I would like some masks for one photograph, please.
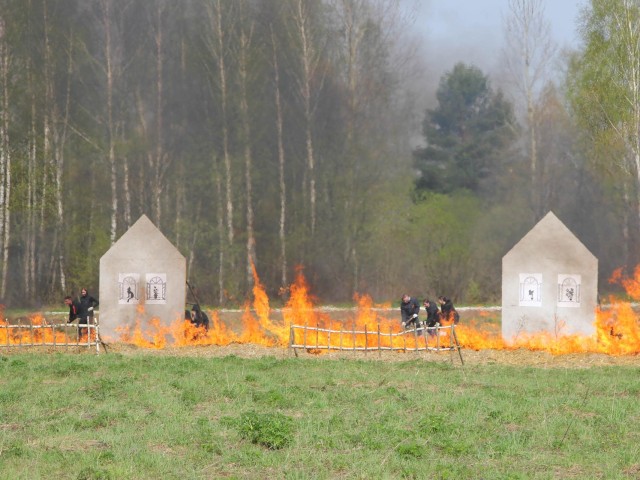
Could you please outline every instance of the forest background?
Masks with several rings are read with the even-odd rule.
[[[607,280],[617,267],[634,268],[640,256],[640,9],[637,0],[592,0],[578,20],[582,43],[578,50],[557,49],[540,0],[509,0],[503,28],[508,47],[500,55],[503,72],[492,78],[473,65],[459,63],[439,79],[436,96],[425,110],[424,94],[429,67],[410,28],[415,18],[409,1],[393,0],[0,0],[0,300],[7,306],[35,307],[59,302],[61,297],[84,286],[97,293],[100,257],[144,213],[187,258],[188,275],[204,303],[223,306],[241,304],[253,286],[252,264],[272,299],[285,294],[297,268],[302,267],[314,294],[323,301],[350,302],[355,294],[370,294],[377,302],[396,301],[405,290],[417,296],[445,294],[459,303],[499,303],[502,257],[547,211],[553,211],[599,259],[600,291],[610,290]]]

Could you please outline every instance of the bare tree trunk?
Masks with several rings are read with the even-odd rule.
[[[176,182],[175,201],[175,221],[174,225],[175,237],[175,244],[178,249],[180,249],[182,245],[181,244],[183,240],[182,231],[182,227],[184,216],[184,212],[186,200],[186,194],[184,184],[185,175],[184,172],[184,164],[182,161],[178,167],[178,173],[177,171],[178,181]],[[184,242],[188,242],[187,238]]]
[[[222,155],[224,164],[225,172],[226,214],[226,226],[229,245],[233,243],[234,235],[233,224],[234,208],[232,197],[232,180],[231,161],[229,147],[229,127],[227,106],[228,102],[227,70],[225,62],[225,55],[228,49],[227,40],[225,36],[226,29],[222,25],[228,23],[227,21],[223,22],[223,17],[222,4],[221,0],[214,0],[212,3],[212,8],[208,9],[208,13],[210,24],[210,28],[213,38],[207,45],[217,61],[218,85],[220,92],[220,98],[222,129]]]
[[[71,80],[73,65],[73,32],[69,31],[67,80],[65,98],[65,108],[63,117],[60,120],[61,125],[56,125],[55,160],[55,192],[58,220],[55,230],[56,241],[53,243],[58,250],[58,271],[60,286],[62,292],[66,292],[66,278],[64,270],[65,264],[63,235],[63,231],[65,224],[63,197],[62,179],[64,171],[65,149],[69,116],[71,96]]]
[[[154,132],[152,134],[147,123],[148,109],[139,88],[136,92],[136,107],[139,119],[139,123],[143,136],[149,145],[155,145],[155,149],[150,149],[146,156],[147,162],[148,183],[150,187],[151,216],[159,229],[162,221],[162,197],[164,189],[164,178],[170,164],[170,159],[164,150],[164,122],[163,118],[164,96],[164,51],[164,36],[163,21],[164,5],[157,4],[155,12],[155,18],[153,22],[155,29],[153,38],[155,49],[155,95],[154,104],[155,116]],[[140,169],[141,185],[144,185],[144,169]],[[143,200],[140,205],[145,205]]]
[[[0,111],[0,232],[0,240],[2,247],[2,269],[0,273],[0,298],[4,299],[6,295],[8,264],[9,258],[11,218],[10,214],[11,190],[11,157],[9,137],[9,85],[10,55],[7,43],[4,38],[5,30],[4,19],[0,16],[0,90],[1,94]]]
[[[369,14],[365,11],[366,5],[360,0],[338,0],[334,8],[340,20],[340,30],[344,32],[344,69],[346,78],[347,92],[346,132],[345,153],[343,160],[345,165],[344,175],[347,182],[344,209],[344,213],[347,219],[345,234],[345,241],[343,257],[345,264],[352,263],[353,267],[353,281],[352,290],[354,294],[357,290],[358,280],[358,269],[356,259],[356,233],[354,229],[356,222],[351,220],[356,214],[356,205],[359,194],[358,189],[359,185],[357,175],[359,156],[355,154],[357,148],[356,121],[360,100],[358,89],[360,80],[359,58],[365,33],[369,27]]]
[[[123,158],[123,180],[122,184],[124,200],[124,205],[123,212],[125,228],[127,229],[131,227],[132,223],[131,204],[131,195],[130,186],[131,180],[129,170],[129,164],[128,157],[125,155]]]
[[[36,100],[31,59],[28,59],[27,68],[27,81],[31,107],[30,129],[28,139],[27,193],[27,214],[25,238],[24,279],[24,294],[26,299],[31,299],[34,293],[36,269],[35,252],[36,233],[35,229],[36,225],[36,201],[35,197],[36,187],[37,140],[36,137]]]
[[[112,0],[101,0],[104,35],[104,45],[106,88],[107,101],[106,106],[107,126],[108,164],[110,168],[111,201],[110,238],[110,244],[113,245],[116,239],[117,231],[118,198],[117,187],[117,168],[115,150],[115,137],[113,111],[114,67],[113,69],[111,33],[112,21],[111,11]]]
[[[152,170],[153,180],[152,180],[154,200],[154,215],[158,228],[161,223],[161,200],[163,185],[163,179],[166,161],[165,154],[163,150],[163,71],[164,64],[163,45],[163,34],[162,9],[159,5],[156,12],[157,14],[157,28],[155,37],[156,55],[156,144],[155,158],[152,161],[153,166]]]
[[[253,268],[256,264],[256,246],[254,230],[254,216],[252,196],[253,196],[252,185],[252,163],[251,134],[247,95],[247,83],[248,67],[247,54],[251,44],[253,26],[251,26],[248,33],[242,27],[240,35],[240,60],[239,64],[240,84],[240,106],[242,129],[244,148],[245,172],[245,190],[247,234],[246,252],[247,258],[246,272],[247,274],[247,285],[252,286],[254,282],[253,275]]]
[[[631,270],[635,263],[632,257],[631,240],[631,231],[632,219],[628,211],[633,211],[632,205],[631,196],[629,195],[627,182],[623,181],[622,183],[623,195],[623,201],[625,206],[622,210],[622,227],[623,249],[622,256],[628,269]]]
[[[302,70],[298,80],[298,88],[302,100],[305,123],[305,140],[307,175],[309,194],[309,209],[310,229],[312,236],[315,232],[316,222],[316,199],[317,195],[316,188],[315,156],[313,136],[314,112],[315,108],[313,80],[319,69],[320,56],[317,47],[314,43],[317,39],[313,38],[308,0],[296,0],[295,7],[293,13],[297,39],[300,45],[299,59],[301,64]]]
[[[277,50],[277,45],[272,26],[271,28],[271,37],[273,52],[274,84],[275,95],[278,156],[279,183],[280,203],[279,232],[280,249],[281,277],[281,285],[284,289],[287,285],[287,269],[286,244],[286,193],[285,170],[285,157],[283,135],[283,118],[280,85],[280,77]]]
[[[47,278],[47,274],[44,270],[47,257],[42,248],[48,243],[43,241],[45,236],[46,217],[45,213],[48,200],[47,192],[49,188],[49,178],[52,168],[51,149],[51,109],[53,109],[53,84],[51,70],[51,50],[49,38],[48,11],[48,4],[46,0],[43,3],[44,53],[44,66],[43,64],[44,78],[45,104],[43,108],[43,145],[42,150],[43,156],[40,203],[39,235],[40,243],[40,253],[35,255],[38,260],[38,264],[36,278],[40,277],[45,279],[45,285],[54,285],[54,278]],[[50,256],[49,258],[53,258],[53,252],[48,252]]]
[[[217,216],[219,241],[219,270],[218,275],[219,301],[222,305],[225,300],[226,269],[225,261],[233,272],[235,261],[231,248],[234,241],[234,219],[233,180],[232,161],[230,147],[231,128],[229,120],[229,71],[226,61],[227,56],[233,43],[229,37],[235,24],[234,2],[224,2],[220,0],[210,0],[207,4],[207,14],[209,26],[205,41],[209,52],[215,61],[216,71],[211,73],[210,77],[213,90],[213,99],[218,93],[222,139],[221,153],[222,169],[218,165],[217,155],[213,153],[213,162],[214,180],[218,195]]]
[[[345,140],[340,162],[340,174],[344,196],[341,212],[344,242],[342,249],[344,267],[351,266],[352,294],[357,292],[361,274],[358,262],[360,234],[368,207],[368,190],[375,175],[375,164],[370,164],[381,155],[375,153],[375,130],[380,131],[379,116],[374,124],[370,111],[389,105],[385,100],[390,88],[379,77],[405,63],[412,53],[407,51],[392,55],[395,59],[389,59],[377,51],[394,52],[394,46],[401,42],[402,28],[406,29],[407,23],[403,16],[399,0],[329,0],[332,18],[340,37],[337,43],[337,67],[345,83]],[[370,155],[363,155],[362,151],[371,151]]]
[[[214,167],[213,171],[217,197],[217,225],[218,231],[219,253],[218,280],[218,299],[219,305],[223,305],[224,301],[224,295],[225,291],[224,287],[225,271],[225,256],[226,244],[224,232],[224,222],[223,199],[221,176],[218,168],[217,167],[217,161],[213,160]]]
[[[538,149],[538,134],[536,98],[542,83],[546,80],[548,66],[555,56],[556,46],[551,39],[550,26],[544,15],[544,6],[540,0],[509,0],[509,8],[510,14],[506,22],[506,36],[510,51],[506,52],[506,63],[516,87],[524,97],[526,113],[526,123],[529,147],[529,158],[531,182],[531,197],[534,219],[538,220],[543,216],[545,208],[543,203],[541,170],[539,166]]]

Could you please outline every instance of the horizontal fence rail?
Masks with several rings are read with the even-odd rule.
[[[359,330],[345,330],[342,325],[337,329],[317,326],[301,325],[290,325],[289,347],[297,353],[297,349],[373,352],[391,351],[408,352],[427,352],[458,351],[462,362],[462,357],[459,343],[457,337],[454,324],[445,326],[423,327],[395,332],[390,327],[387,332],[383,332],[378,324],[376,329],[370,329],[366,326]]]
[[[60,324],[10,324],[0,321],[0,348],[23,347],[58,347],[62,348],[69,347],[95,347],[96,353],[100,352],[99,324],[95,323],[82,324],[78,325],[64,323]]]

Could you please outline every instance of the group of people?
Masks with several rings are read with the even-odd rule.
[[[428,331],[430,335],[435,335],[433,328],[445,322],[456,324],[459,322],[460,317],[451,300],[442,295],[437,298],[437,302],[428,298],[423,299],[423,304],[427,317],[425,321],[425,326],[431,328]],[[423,326],[419,316],[420,308],[420,303],[416,298],[404,293],[400,305],[402,328],[407,329],[412,327],[417,329]]]
[[[97,300],[93,296],[89,295],[86,288],[81,288],[81,295],[75,299],[70,296],[65,297],[64,302],[69,308],[68,324],[77,319],[79,328],[78,335],[79,340],[86,338],[87,331],[87,327],[81,327],[81,325],[86,325],[93,322],[94,310],[99,304]]]

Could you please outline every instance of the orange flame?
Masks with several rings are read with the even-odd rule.
[[[255,268],[252,264],[253,281],[253,301],[247,301],[243,309],[239,334],[221,320],[217,312],[209,310],[210,324],[209,329],[194,326],[191,322],[179,319],[169,326],[164,326],[155,318],[143,326],[137,321],[134,327],[120,329],[121,340],[146,348],[163,348],[168,345],[180,346],[197,345],[227,345],[233,343],[249,343],[267,346],[287,346],[292,339],[296,344],[321,347],[370,348],[411,348],[436,345],[447,346],[451,344],[449,330],[441,331],[441,336],[395,335],[401,331],[398,312],[389,309],[389,305],[375,306],[370,296],[355,294],[354,300],[358,306],[350,313],[341,312],[333,317],[316,307],[301,266],[297,267],[294,283],[288,287],[289,298],[282,310],[282,320],[274,320],[268,297]],[[596,310],[596,336],[563,335],[563,324],[557,324],[556,331],[521,335],[513,342],[508,343],[503,340],[499,323],[491,320],[489,312],[480,310],[476,318],[467,318],[454,328],[461,347],[477,350],[487,349],[506,350],[526,349],[560,354],[589,352],[624,355],[640,353],[640,330],[636,315],[629,303],[619,302],[612,298],[608,307]],[[622,270],[615,271],[610,281],[623,285],[630,296],[635,299],[640,298],[640,267],[637,267],[632,278],[623,277]],[[291,325],[314,327],[313,331],[296,329],[291,339]],[[385,315],[379,312],[386,310],[394,313]],[[448,320],[443,325],[451,325]],[[352,331],[360,332],[356,336]]]
[[[10,346],[69,345],[80,343],[87,343],[87,338],[86,333],[81,336],[77,325],[55,324],[49,324],[40,312],[28,317],[28,323],[11,324],[7,321],[0,320],[0,345],[5,346]]]

